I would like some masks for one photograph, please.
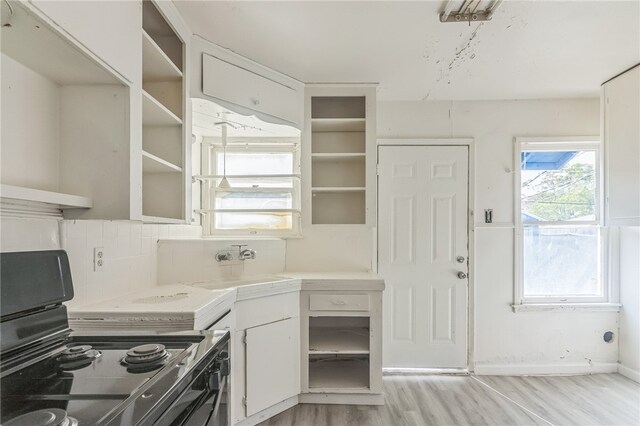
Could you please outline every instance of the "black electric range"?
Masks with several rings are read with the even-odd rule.
[[[119,333],[94,335],[74,332],[68,328],[66,309],[62,302],[73,299],[73,290],[68,259],[64,251],[1,253],[1,301],[0,420],[3,426],[28,425],[68,426],[81,425],[180,425],[209,423],[214,424],[229,370],[227,350],[229,333],[225,331],[198,331],[175,333]]]

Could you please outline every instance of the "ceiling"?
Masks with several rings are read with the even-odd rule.
[[[356,1],[352,2],[298,1],[288,2],[266,1],[195,1],[175,0],[177,7],[195,34],[304,82],[376,82],[380,84],[378,100],[480,100],[597,97],[601,83],[640,61],[640,1],[503,1],[490,21],[482,23],[440,23],[438,13],[444,9],[445,1],[408,2],[398,1]]]

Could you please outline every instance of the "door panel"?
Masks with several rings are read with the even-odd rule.
[[[425,367],[464,368],[467,362],[467,278],[459,279],[458,272],[467,274],[468,238],[467,220],[468,210],[468,148],[460,146],[380,146],[379,151],[379,271],[386,281],[384,320],[384,367]],[[456,261],[459,255],[465,258],[461,264]]]
[[[300,359],[299,318],[296,317],[252,328],[246,330],[246,403],[247,417],[252,415],[300,393]]]

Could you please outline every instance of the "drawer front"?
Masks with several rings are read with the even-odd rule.
[[[309,301],[309,310],[314,311],[369,311],[370,308],[369,295],[324,294],[311,294]]]

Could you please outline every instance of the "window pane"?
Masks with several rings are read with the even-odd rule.
[[[252,229],[259,230],[293,230],[293,213],[271,213],[267,212],[263,213],[241,213],[235,212],[233,213],[215,213],[215,228],[222,230],[248,230]]]
[[[596,200],[596,151],[588,151],[523,151],[521,159],[521,200],[522,222],[582,220],[596,220],[597,205]]]
[[[523,236],[524,295],[529,297],[548,296],[602,296],[602,289],[600,274],[600,233],[599,228],[594,226],[572,227],[564,227],[525,225]]]
[[[226,156],[226,174],[231,175],[246,175],[293,174],[293,152],[233,152],[227,151]],[[218,168],[218,174],[223,174],[224,156],[222,151],[216,152]]]
[[[230,191],[228,192],[217,192],[215,199],[215,209],[263,209],[267,210],[280,209],[292,209],[292,194],[289,192],[236,192]]]

